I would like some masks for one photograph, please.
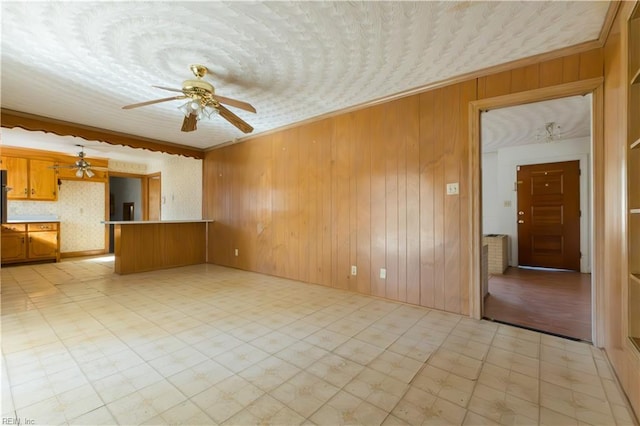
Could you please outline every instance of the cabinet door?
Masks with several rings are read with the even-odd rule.
[[[44,231],[42,232],[28,232],[28,256],[30,259],[41,258],[57,258],[57,250],[58,244],[56,231]]]
[[[25,241],[26,233],[3,233],[1,237],[1,258],[2,262],[6,262],[24,260],[26,259],[26,245]]]
[[[7,170],[7,186],[13,189],[6,194],[8,199],[28,199],[28,160],[24,158],[2,156],[1,160],[2,162],[2,168]]]
[[[30,189],[29,198],[35,200],[49,200],[53,201],[57,199],[56,183],[57,184],[55,169],[53,169],[54,161],[38,160],[31,159],[29,165]]]

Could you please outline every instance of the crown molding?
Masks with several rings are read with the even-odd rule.
[[[204,159],[204,150],[182,145],[163,142],[156,140],[108,130],[36,115],[3,108],[0,111],[0,127],[11,128],[16,127],[31,131],[40,131],[61,136],[73,136],[88,140],[100,141],[114,145],[119,145],[176,155],[200,159]]]

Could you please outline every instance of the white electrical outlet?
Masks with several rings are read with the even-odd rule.
[[[447,195],[454,195],[459,194],[459,183],[457,182],[453,183],[447,183],[446,187],[446,191]]]
[[[234,251],[234,255],[237,257],[239,254],[239,250],[236,248]]]
[[[357,266],[353,265],[351,267],[351,274],[352,276],[356,276],[357,274]]]
[[[385,268],[381,268],[380,271],[380,278],[382,279],[386,279],[386,270]]]

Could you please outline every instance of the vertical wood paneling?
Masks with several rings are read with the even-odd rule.
[[[420,96],[414,96],[406,99],[405,104],[405,110],[407,117],[405,122],[406,138],[406,230],[407,238],[406,265],[407,269],[406,278],[407,283],[406,302],[414,304],[420,304],[420,269],[421,261],[420,254],[421,216],[420,193],[420,115],[414,112],[420,110]],[[475,89],[475,80],[470,82]]]
[[[298,239],[298,280],[308,282],[310,277],[309,265],[310,261],[310,248],[308,242],[310,239],[310,216],[312,207],[311,205],[313,196],[310,192],[310,168],[307,166],[310,162],[311,144],[307,134],[303,133],[306,129],[298,128],[298,158],[296,162],[298,166],[298,181],[295,185],[298,191],[298,210],[299,214]]]
[[[468,210],[467,206],[472,202],[469,185],[470,180],[468,163],[470,160],[470,141],[468,140],[469,112],[468,106],[470,102],[476,99],[476,85],[471,81],[461,84],[460,93],[460,121],[462,129],[461,143],[459,147],[458,156],[460,160],[463,164],[460,168],[460,192],[459,199],[460,211],[459,224],[460,246],[459,254],[460,258],[459,267],[459,286],[460,312],[470,312],[469,297],[470,299],[470,291],[468,278],[470,274],[470,268],[472,263],[471,254],[471,221],[467,214]]]
[[[353,114],[346,114],[335,118],[333,145],[334,152],[332,172],[333,190],[332,207],[333,217],[332,221],[334,228],[333,236],[334,240],[333,245],[336,258],[334,263],[333,278],[334,286],[343,289],[349,289],[350,269],[350,201],[350,158],[352,138],[351,133],[353,126]]]
[[[469,308],[470,224],[466,214],[471,199],[467,185],[469,178],[468,103],[481,95],[487,97],[534,89],[546,84],[582,76],[582,69],[597,69],[597,57],[587,54],[584,61],[578,56],[528,66],[427,92],[263,136],[207,153],[205,164],[205,207],[207,216],[215,219],[209,247],[213,262],[375,295],[454,312],[468,313]],[[459,182],[459,195],[446,196],[446,183]],[[380,268],[387,269],[387,279],[379,279]],[[351,265],[358,266],[357,277],[350,276]],[[240,245],[240,256],[236,259],[232,250]]]
[[[399,199],[398,190],[399,158],[401,149],[403,128],[398,108],[399,102],[395,101],[385,105],[385,128],[383,133],[386,137],[386,143],[383,144],[386,162],[385,169],[385,226],[386,238],[385,253],[386,277],[384,296],[391,299],[398,300],[399,277],[399,228],[398,213]]]
[[[411,135],[410,122],[410,118],[413,114],[409,107],[412,105],[407,102],[408,97],[393,102],[393,112],[391,115],[392,120],[397,123],[396,132],[393,139],[397,140],[397,207],[397,241],[398,245],[397,254],[397,293],[396,300],[407,301],[407,211],[408,207],[407,202],[407,144]],[[387,247],[388,254],[390,252],[389,247]]]
[[[580,59],[579,55],[571,55],[563,58],[563,77],[562,79],[563,83],[567,83],[579,80],[580,72]]]
[[[493,74],[485,77],[485,97],[492,97],[499,96],[511,93],[512,71],[504,71],[504,72]]]
[[[386,162],[385,137],[383,133],[386,108],[382,105],[371,108],[371,186],[371,291],[373,295],[384,297],[386,289],[386,281],[380,278],[380,269],[386,267],[386,211],[385,207],[386,185]]]
[[[444,302],[444,309],[453,312],[459,312],[460,306],[460,220],[460,208],[459,195],[444,195],[443,206],[444,233],[443,238],[443,264]],[[447,135],[443,137],[444,175],[445,183],[460,183],[460,168],[462,144],[462,139],[467,137],[463,131],[467,127],[460,120],[460,103],[461,95],[460,90],[461,84],[446,87],[443,91],[444,99],[443,112],[450,124]]]
[[[369,108],[357,113],[357,120],[359,124],[359,136],[356,143],[356,154],[354,158],[357,184],[357,194],[356,209],[357,217],[356,234],[357,238],[356,257],[356,264],[358,268],[357,281],[357,291],[366,294],[371,293],[372,266],[371,261],[371,216],[372,212],[371,193],[371,147],[373,134],[371,112]]]
[[[255,196],[256,200],[256,222],[255,226],[256,238],[256,260],[255,260],[257,271],[268,274],[275,274],[275,270],[272,247],[273,233],[273,223],[272,219],[273,211],[272,205],[273,187],[273,166],[272,136],[268,135],[257,139],[254,143],[257,148],[257,159],[255,163],[248,165],[256,170],[256,177],[257,179]]]
[[[580,56],[580,70],[579,79],[587,79],[602,76],[603,74],[603,49],[595,49],[590,51],[581,53]]]
[[[563,81],[563,58],[558,58],[551,60],[547,61],[540,64],[540,87],[546,87],[561,84]]]
[[[420,166],[420,205],[421,219],[420,228],[420,261],[421,265],[420,280],[420,305],[431,307],[435,306],[435,247],[434,186],[434,163],[436,138],[435,101],[435,91],[430,91],[420,95],[420,137],[419,144]]]
[[[575,54],[517,68],[477,79],[477,98],[482,99],[530,90],[597,77],[603,76],[602,60],[602,49],[594,49],[586,52]]]
[[[445,105],[452,100],[446,98],[445,89],[446,88],[435,90],[434,109],[434,114],[435,136],[433,142],[433,211],[434,221],[433,225],[434,233],[433,237],[434,265],[434,303],[433,307],[443,310],[445,309],[445,268],[445,220],[443,207],[445,202],[445,194],[444,187],[445,183],[444,174],[444,145],[450,143],[448,139],[450,129],[445,126]],[[446,117],[447,120],[451,117]]]

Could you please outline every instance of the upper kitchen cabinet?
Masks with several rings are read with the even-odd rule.
[[[13,189],[7,193],[7,198],[14,200],[30,200],[53,201],[57,200],[57,181],[56,170],[52,167],[56,164],[53,160],[37,159],[29,159],[20,157],[2,156],[2,168],[7,170],[7,186]]]

